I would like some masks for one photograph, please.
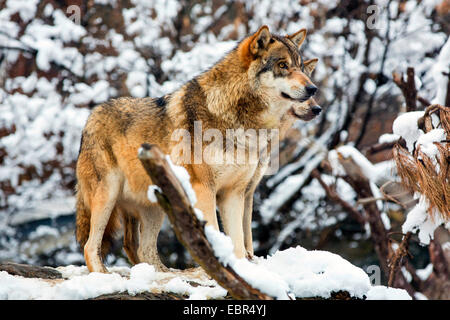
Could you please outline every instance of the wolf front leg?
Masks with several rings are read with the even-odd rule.
[[[251,227],[252,222],[253,200],[254,192],[248,192],[245,197],[244,210],[243,222],[244,242],[246,252],[246,256],[250,261],[253,257],[254,253],[252,237],[252,225]]]
[[[244,242],[244,230],[243,226],[244,218],[244,201],[245,196],[243,191],[239,190],[227,190],[218,197],[218,206],[225,233],[231,237],[234,248],[234,252],[237,258],[244,258],[246,252]]]
[[[192,186],[196,194],[197,201],[194,208],[201,210],[208,226],[212,226],[217,230],[219,230],[219,227],[216,212],[216,198],[215,191],[211,188],[200,182],[193,182]]]
[[[254,253],[253,243],[252,236],[252,220],[253,204],[254,194],[256,189],[268,167],[268,159],[260,159],[258,166],[252,179],[247,187],[247,190],[245,194],[244,212],[243,221],[244,243],[245,245],[246,255],[249,260],[253,259]]]

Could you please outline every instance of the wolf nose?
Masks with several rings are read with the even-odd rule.
[[[312,111],[314,115],[316,115],[320,114],[322,109],[321,108],[320,106],[316,105],[312,107]]]
[[[306,85],[306,89],[305,87],[307,93],[309,96],[313,96],[317,91],[317,87],[313,85],[308,85],[307,87]]]

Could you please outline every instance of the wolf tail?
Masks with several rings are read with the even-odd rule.
[[[82,249],[83,249],[88,239],[90,230],[90,223],[91,213],[89,208],[87,208],[84,202],[83,195],[79,184],[77,184],[76,201],[76,239]]]

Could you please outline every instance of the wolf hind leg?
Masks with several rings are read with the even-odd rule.
[[[165,215],[164,211],[157,205],[152,205],[151,207],[145,210],[141,210],[140,215],[139,247],[137,252],[138,258],[140,262],[145,262],[154,266],[157,271],[168,271],[168,269],[161,261],[157,249],[157,240]]]
[[[84,247],[84,254],[87,266],[90,272],[98,272],[107,273],[108,271],[104,265],[101,258],[101,250],[103,237],[117,199],[120,187],[120,182],[112,174],[99,182],[95,190],[91,203],[91,213],[89,237]]]
[[[122,210],[121,209],[123,219],[124,233],[124,237],[123,246],[124,250],[127,255],[130,262],[134,265],[140,263],[138,255],[139,241],[139,220],[127,212]]]

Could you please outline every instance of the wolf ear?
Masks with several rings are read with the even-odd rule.
[[[268,26],[264,25],[265,26],[260,27],[256,33],[250,38],[251,40],[249,46],[249,50],[252,55],[257,56],[260,51],[267,49],[269,43],[271,38],[271,34],[270,34]]]
[[[297,32],[291,35],[287,35],[286,37],[297,45],[298,48],[300,48],[306,37],[307,31],[306,29],[302,29]]]
[[[318,60],[317,58],[313,58],[315,59],[311,59],[303,62],[305,71],[308,75],[311,75],[317,64]]]

